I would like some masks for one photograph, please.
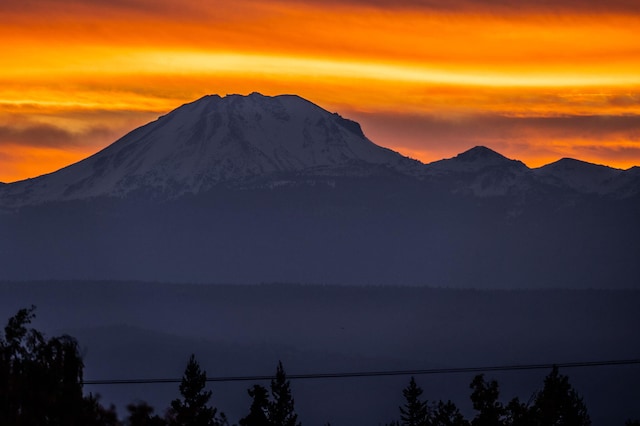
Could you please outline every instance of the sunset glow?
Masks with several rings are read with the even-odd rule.
[[[9,182],[50,172],[92,154],[136,127],[204,95],[259,92],[268,95],[295,93],[333,112],[360,121],[367,136],[375,142],[427,162],[454,155],[476,145],[485,145],[534,168],[566,156],[624,169],[640,163],[640,20],[640,9],[621,0],[608,3],[606,7],[559,1],[552,9],[530,4],[514,10],[500,4],[454,1],[446,7],[427,1],[384,2],[364,0],[342,2],[238,1],[231,5],[194,1],[125,0],[114,5],[102,1],[40,0],[33,2],[3,2],[0,6],[2,44],[0,48],[0,181]]]

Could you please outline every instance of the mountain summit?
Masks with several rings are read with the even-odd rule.
[[[518,169],[527,169],[525,164],[517,160],[511,160],[485,146],[476,146],[452,158],[436,161],[428,165],[432,172],[442,173],[453,172],[477,172],[484,169],[497,167],[506,168],[514,167]]]
[[[536,172],[541,178],[544,181],[557,186],[562,186],[574,189],[583,192],[606,193],[610,191],[612,187],[619,187],[624,181],[621,182],[617,180],[625,171],[601,165],[593,164],[570,158],[563,158],[553,163],[548,164],[536,170]]]
[[[376,145],[364,136],[359,124],[331,113],[308,101],[293,95],[269,96],[253,93],[247,96],[231,95],[224,97],[212,95],[184,105],[152,122],[133,131],[98,153],[82,161],[51,174],[13,184],[8,195],[18,203],[34,199],[40,202],[54,200],[74,199],[105,195],[121,196],[134,191],[155,191],[170,197],[204,191],[219,183],[281,173],[361,173],[372,168],[411,168],[418,163],[388,149]]]

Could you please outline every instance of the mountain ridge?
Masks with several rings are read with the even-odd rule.
[[[576,190],[586,192],[606,193],[610,187],[616,185],[615,179],[623,175],[625,171],[607,166],[590,163],[575,159],[566,157],[536,169],[536,173],[540,176],[547,182],[557,185],[563,185]]]
[[[578,160],[562,159],[545,166],[532,169],[519,160],[510,159],[487,147],[476,146],[453,157],[425,164],[378,145],[367,138],[359,123],[328,111],[297,95],[265,96],[255,92],[248,95],[208,95],[179,107],[153,121],[133,130],[104,149],[78,162],[54,172],[31,179],[0,185],[0,206],[13,207],[104,196],[124,197],[134,193],[154,194],[155,199],[171,199],[185,195],[205,192],[221,184],[237,187],[299,184],[301,178],[311,182],[317,179],[356,177],[397,174],[424,181],[458,180],[459,185],[451,191],[482,197],[504,196],[536,188],[559,188],[580,193],[590,193],[617,198],[633,197],[640,193],[640,178],[630,171],[595,165]]]

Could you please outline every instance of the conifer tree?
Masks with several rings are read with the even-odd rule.
[[[195,358],[195,355],[192,354],[187,365],[179,388],[182,399],[176,399],[171,402],[171,409],[169,423],[172,426],[220,426],[225,419],[219,420],[217,417],[217,409],[208,405],[212,392],[204,390],[206,383],[206,372],[201,370],[199,365]]]
[[[291,393],[290,384],[286,378],[286,374],[281,361],[279,361],[276,372],[276,377],[271,382],[271,392],[273,400],[269,405],[269,419],[272,426],[299,426],[300,424],[297,420],[297,415],[294,408],[294,400]]]
[[[551,372],[545,379],[542,391],[538,392],[533,405],[531,409],[536,425],[553,426],[591,426],[591,421],[587,409],[582,399],[570,384],[567,376],[559,374],[558,368],[554,366]]]
[[[403,394],[406,401],[404,406],[399,407],[401,415],[401,424],[405,426],[425,426],[429,425],[429,412],[427,402],[419,400],[423,392],[423,391],[416,383],[414,377],[411,377],[409,385],[403,390]]]

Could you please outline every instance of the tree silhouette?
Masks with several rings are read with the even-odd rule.
[[[106,410],[98,404],[97,399],[83,398],[82,383],[83,362],[79,353],[77,341],[68,335],[46,339],[42,333],[32,328],[26,328],[35,317],[35,306],[17,311],[16,315],[10,318],[4,330],[4,336],[0,338],[0,425],[91,425],[101,421],[107,424],[116,417],[114,410]]]
[[[0,426],[120,426],[114,407],[105,409],[93,395],[83,396],[82,387],[83,363],[79,354],[77,341],[68,335],[48,339],[40,332],[28,326],[35,317],[35,307],[20,310],[9,319],[0,338]],[[478,413],[471,422],[467,421],[451,401],[431,405],[421,399],[423,392],[413,377],[403,392],[405,403],[400,407],[401,421],[390,423],[395,426],[589,426],[591,421],[582,398],[572,387],[567,376],[560,375],[556,366],[545,378],[543,388],[532,397],[533,403],[522,403],[515,397],[505,406],[499,402],[499,388],[496,380],[486,381],[483,375],[476,376],[470,384],[473,407]],[[127,405],[128,416],[123,425],[130,426],[227,426],[227,418],[209,403],[213,392],[205,390],[206,372],[202,371],[194,355],[191,355],[179,387],[181,397],[172,401],[166,419],[153,414],[154,409],[144,402]],[[239,421],[240,426],[299,426],[289,381],[280,361],[269,391],[261,385],[254,385],[248,392],[252,400],[249,414]],[[640,422],[628,420],[626,426],[639,426]]]
[[[423,391],[416,383],[414,377],[411,377],[409,385],[403,390],[403,394],[406,401],[404,406],[399,407],[401,415],[401,424],[407,426],[425,426],[429,424],[429,412],[427,402],[419,400],[423,392]]]
[[[553,426],[587,426],[591,425],[591,421],[584,403],[582,399],[570,384],[567,376],[560,375],[557,366],[553,366],[551,373],[544,379],[544,386],[542,390],[536,394],[534,403],[531,409],[536,425]]]
[[[279,361],[276,372],[276,377],[271,382],[271,392],[273,400],[269,405],[269,419],[272,426],[298,426],[301,424],[297,420],[297,415],[294,408],[294,400],[291,393],[290,384],[286,378],[286,374],[281,361]]]
[[[100,404],[98,395],[96,396],[90,394],[84,398],[84,406],[80,416],[80,420],[75,424],[85,426],[122,426],[118,419],[114,405],[112,405],[107,409]]]
[[[516,397],[509,402],[505,408],[505,415],[504,424],[507,426],[529,426],[533,425],[533,415],[530,408],[527,404],[520,402],[519,398]]]
[[[431,422],[431,426],[469,426],[469,422],[467,421],[453,402],[449,401],[445,403],[440,400],[433,410],[433,416]]]
[[[484,374],[476,375],[469,387],[473,390],[471,397],[473,407],[478,413],[471,423],[472,426],[498,426],[504,424],[503,417],[505,413],[505,409],[498,400],[499,396],[499,392],[498,383],[494,380],[487,382],[484,379]]]
[[[125,423],[126,426],[166,426],[166,421],[158,415],[154,415],[154,408],[145,402],[129,403],[126,408],[129,414]]]
[[[300,426],[300,422],[297,421],[297,415],[294,408],[294,401],[290,387],[290,382],[286,379],[286,375],[281,361],[279,361],[276,372],[275,378],[271,380],[271,393],[269,394],[266,388],[260,385],[255,385],[247,391],[252,398],[252,403],[249,414],[240,420],[240,426]]]
[[[171,402],[171,409],[169,415],[169,424],[172,426],[218,426],[224,424],[225,420],[224,416],[220,419],[217,418],[217,409],[208,405],[212,392],[204,390],[206,383],[206,372],[201,370],[199,365],[192,353],[187,365],[179,388],[182,399],[176,399]]]
[[[252,402],[249,414],[239,421],[240,426],[270,426],[271,424],[269,418],[269,398],[267,389],[260,385],[254,385],[250,390],[249,388],[248,393],[252,398]]]

